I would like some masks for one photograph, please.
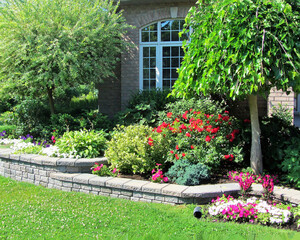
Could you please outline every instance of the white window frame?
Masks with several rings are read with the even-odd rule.
[[[144,91],[143,86],[143,48],[146,47],[156,47],[156,88],[163,89],[162,71],[163,67],[162,60],[163,47],[182,46],[183,42],[184,41],[161,41],[161,23],[165,21],[183,20],[185,19],[165,19],[167,20],[163,20],[156,22],[152,23],[142,27],[139,31],[139,89]],[[142,29],[143,29],[154,24],[157,23],[157,41],[155,42],[142,42]]]

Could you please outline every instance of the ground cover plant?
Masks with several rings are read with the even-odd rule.
[[[80,193],[71,193],[45,188],[0,177],[0,237],[6,239],[120,239],[193,239],[222,240],[226,239],[241,240],[255,239],[259,240],[278,239],[299,239],[300,233],[279,229],[250,224],[240,224],[217,222],[209,222],[206,218],[197,219],[193,217],[193,210],[196,205],[178,206],[138,202],[91,195]]]

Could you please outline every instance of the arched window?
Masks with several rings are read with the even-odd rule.
[[[146,26],[140,30],[140,89],[147,90],[155,88],[168,89],[172,88],[175,81],[178,77],[177,68],[180,67],[183,57],[182,42],[188,38],[188,35],[183,35],[179,37],[179,32],[183,31],[184,20],[165,20]]]

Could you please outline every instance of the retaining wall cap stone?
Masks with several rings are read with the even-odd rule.
[[[50,176],[51,178],[59,180],[72,182],[74,177],[75,177],[80,174],[64,173],[50,173]]]
[[[158,183],[149,182],[149,183],[145,185],[142,187],[142,191],[152,193],[157,193],[161,194],[162,193],[162,189],[166,187],[171,184],[161,183],[162,184]]]
[[[37,157],[33,157],[31,161],[33,163],[41,165],[43,164],[43,160],[46,158],[43,156],[35,156]]]
[[[125,183],[132,181],[132,179],[124,178],[120,178],[114,177],[116,178],[113,178],[107,181],[106,184],[107,187],[122,188]]]
[[[61,158],[59,159],[58,159],[56,163],[58,167],[59,166],[75,166],[75,163],[76,159],[65,158]]]
[[[182,197],[182,193],[189,187],[187,186],[173,184],[169,184],[169,185],[163,188],[162,190],[162,194],[164,194],[172,196]]]
[[[43,165],[52,166],[57,166],[57,161],[61,158],[51,157],[44,157],[43,161],[42,159],[42,163]]]
[[[106,182],[109,180],[113,179],[113,177],[102,177],[94,175],[95,177],[96,178],[92,178],[89,180],[89,184],[97,186],[106,186]]]
[[[141,191],[143,186],[149,183],[149,181],[139,180],[134,180],[124,183],[123,188],[127,190],[137,191]]]
[[[108,164],[108,161],[106,157],[97,157],[99,158],[95,158],[89,159],[93,161],[93,166],[95,163],[104,164],[104,165]]]
[[[89,184],[89,180],[93,178],[98,177],[92,174],[86,174],[82,173],[84,174],[79,174],[73,178],[73,181],[77,183]]]
[[[92,167],[95,163],[94,159],[90,159],[80,158],[82,159],[77,159],[75,162],[75,166],[83,166]]]
[[[10,154],[9,158],[12,160],[19,161],[20,159],[20,154]]]
[[[37,154],[21,154],[20,157],[20,161],[22,161],[30,163],[34,163],[33,160],[34,156],[35,157],[41,156]]]
[[[205,198],[209,198],[218,196],[222,196],[223,192],[221,187],[217,185],[204,185],[202,186],[192,186],[187,188],[182,194],[183,197],[190,197]]]

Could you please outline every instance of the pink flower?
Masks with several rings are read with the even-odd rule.
[[[116,173],[117,169],[115,167],[112,172],[112,173]]]
[[[164,182],[168,182],[168,177],[164,177],[163,180]]]

